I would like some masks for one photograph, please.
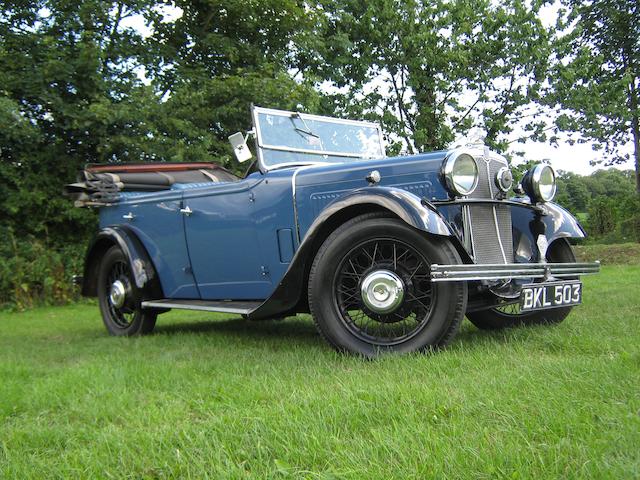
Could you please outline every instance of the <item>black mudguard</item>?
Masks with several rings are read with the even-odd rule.
[[[146,298],[163,298],[163,293],[157,273],[151,260],[146,250],[134,232],[126,226],[114,226],[101,229],[88,248],[85,260],[84,274],[81,292],[83,296],[92,297],[97,296],[97,283],[100,264],[103,256],[109,248],[116,245],[122,250],[128,261],[136,286]]]

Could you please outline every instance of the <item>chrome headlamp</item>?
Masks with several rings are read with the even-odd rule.
[[[496,174],[495,182],[498,187],[502,192],[506,193],[512,188],[513,184],[513,176],[511,170],[507,167],[502,167]]]
[[[551,166],[546,164],[540,164],[527,171],[522,180],[522,187],[527,195],[534,200],[540,202],[546,202],[551,201],[554,197],[557,189],[556,182],[556,176],[555,172]]]
[[[443,173],[446,185],[450,192],[457,196],[466,196],[472,193],[478,184],[479,172],[475,158],[468,151],[462,150],[455,150],[447,155],[443,167]]]

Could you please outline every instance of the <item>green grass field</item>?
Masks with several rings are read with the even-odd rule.
[[[85,305],[39,309],[23,313],[0,313],[0,478],[430,478],[640,478],[640,266],[608,266],[600,276],[585,278],[585,303],[559,326],[512,329],[494,333],[481,332],[466,322],[450,349],[436,354],[393,357],[370,361],[335,354],[319,337],[307,316],[278,322],[252,323],[222,315],[177,312],[161,316],[154,336],[130,339],[107,337],[95,306]]]

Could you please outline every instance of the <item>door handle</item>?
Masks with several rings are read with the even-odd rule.
[[[132,220],[135,216],[130,212],[122,216],[122,218],[128,220]]]
[[[190,216],[193,212],[190,208],[189,206],[184,207],[186,208],[181,208],[179,212],[187,216]]]

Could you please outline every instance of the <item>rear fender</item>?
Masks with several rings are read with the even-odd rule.
[[[97,288],[98,274],[102,258],[112,246],[117,245],[122,251],[127,259],[137,287],[142,291],[144,296],[150,298],[163,298],[162,289],[154,266],[146,250],[134,232],[125,226],[114,226],[101,229],[92,242],[86,253],[82,291],[82,295],[90,297],[97,296]]]

